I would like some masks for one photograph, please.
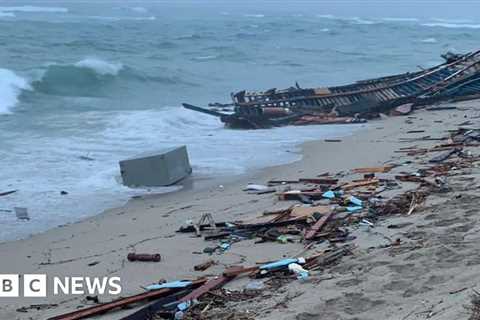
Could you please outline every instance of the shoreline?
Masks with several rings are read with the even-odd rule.
[[[0,244],[0,255],[6,259],[2,264],[2,273],[45,273],[50,276],[69,276],[73,275],[92,276],[119,275],[122,280],[123,296],[138,293],[139,287],[157,281],[161,278],[171,280],[188,277],[198,277],[205,274],[192,269],[194,265],[204,262],[210,257],[218,260],[219,264],[207,270],[207,274],[218,274],[227,265],[253,265],[259,261],[268,261],[294,255],[304,248],[301,243],[290,243],[286,244],[270,243],[254,244],[253,240],[244,241],[233,244],[231,249],[220,255],[195,254],[211,244],[202,239],[174,232],[188,220],[197,221],[203,213],[211,213],[216,221],[258,221],[257,216],[264,211],[291,205],[292,202],[281,203],[273,194],[253,195],[242,191],[247,182],[264,184],[271,179],[287,179],[312,178],[325,172],[333,173],[343,171],[346,176],[351,168],[379,166],[401,157],[395,150],[408,145],[397,140],[409,130],[421,128],[433,136],[443,134],[449,126],[462,121],[460,110],[435,112],[420,110],[411,114],[411,123],[405,123],[410,117],[390,117],[381,121],[373,121],[367,130],[361,130],[339,142],[316,141],[303,143],[301,147],[303,155],[301,160],[288,164],[263,169],[254,176],[245,177],[227,184],[221,189],[213,185],[203,190],[185,190],[171,194],[130,200],[125,206],[109,210],[99,215],[67,226],[54,229],[27,239]],[[79,297],[55,297],[48,299],[21,298],[0,304],[0,318],[41,319],[74,310],[79,306],[89,305]],[[328,281],[319,288],[311,284],[303,286],[296,282],[288,285],[287,291],[300,290],[310,293],[304,303],[301,296],[285,315],[277,312],[262,314],[261,319],[292,318],[296,313],[309,312],[321,303],[338,298],[342,290],[350,290],[348,286],[339,288],[334,282]],[[125,260],[128,252],[160,253],[163,260],[159,263],[131,263]],[[57,303],[58,306],[43,310],[34,310],[21,314],[15,311],[19,307],[41,303]],[[369,304],[379,292],[367,281],[360,281],[363,294],[372,294],[370,298],[363,297],[359,300]],[[383,243],[381,238],[366,236],[359,232],[359,248],[365,250],[375,243]],[[354,265],[377,263],[374,257],[370,262],[360,252],[357,262],[354,257],[346,261]],[[100,319],[118,319],[134,310],[108,313]],[[334,272],[336,282],[351,279],[351,273]],[[387,309],[379,307],[377,315],[386,319]],[[392,258],[392,265],[402,264],[404,257]],[[474,109],[475,101],[459,104]],[[419,296],[402,301],[403,307]],[[113,297],[99,296],[101,301],[110,301]],[[422,215],[413,215],[412,220],[420,220]],[[382,304],[390,305],[394,300],[385,300]],[[241,281],[233,286],[241,286],[246,284]],[[434,122],[442,120],[445,125],[439,125]],[[353,285],[351,290],[359,290]],[[431,141],[421,143],[428,145]],[[442,272],[436,269],[431,272]]]
[[[22,236],[18,238],[0,240],[0,244],[28,239],[60,228],[79,223],[127,206],[129,202],[139,199],[154,199],[159,198],[166,199],[175,198],[177,194],[190,193],[195,193],[204,189],[208,189],[212,190],[220,186],[235,185],[239,183],[247,184],[251,180],[256,180],[263,172],[289,165],[302,160],[305,152],[305,145],[309,143],[321,142],[324,139],[329,139],[333,138],[337,139],[347,137],[353,135],[357,132],[367,130],[368,123],[354,128],[347,134],[340,132],[336,135],[328,135],[328,137],[315,140],[305,141],[294,145],[283,151],[295,154],[299,159],[288,161],[285,163],[269,166],[246,169],[244,173],[228,175],[220,174],[218,177],[213,174],[208,174],[202,173],[198,176],[192,175],[188,176],[178,183],[164,188],[179,188],[175,190],[155,192],[155,186],[151,192],[148,187],[129,190],[138,195],[130,196],[120,201],[118,206],[113,206],[87,216],[75,221],[62,223],[44,230]],[[339,125],[325,125],[334,128]],[[31,220],[25,223],[35,223],[35,220]],[[345,127],[351,125],[341,125]],[[321,125],[317,127],[326,127]]]

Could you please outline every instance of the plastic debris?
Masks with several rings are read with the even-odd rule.
[[[284,259],[274,262],[263,265],[259,267],[261,274],[265,274],[269,272],[270,271],[279,269],[286,268],[292,263],[302,264],[306,263],[304,258],[287,258],[289,259]]]
[[[251,291],[259,290],[263,290],[265,287],[265,285],[263,281],[259,280],[252,280],[254,281],[250,281],[245,287],[245,290],[253,290]]]
[[[269,187],[264,185],[254,184],[249,184],[242,190],[245,191],[261,191],[269,189]]]
[[[362,206],[348,206],[350,207],[346,207],[346,210],[351,213],[364,209],[363,208]]]
[[[322,195],[324,198],[331,199],[335,198],[335,193],[332,191],[330,190],[326,192]]]
[[[297,279],[302,280],[307,280],[309,276],[309,271],[305,269],[300,265],[296,263],[292,263],[288,265],[289,272],[290,271],[296,274],[297,275]]]
[[[151,285],[145,287],[145,290],[149,291],[162,289],[165,288],[183,288],[192,285],[192,282],[190,281],[179,280],[181,281],[176,281],[159,284],[155,284]]]
[[[277,237],[277,242],[284,244],[288,243],[288,239],[289,240],[288,236],[284,235],[281,235]]]
[[[359,199],[354,196],[350,196],[348,199],[349,202],[357,206],[362,206],[362,200]]]

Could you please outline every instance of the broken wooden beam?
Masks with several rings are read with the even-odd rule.
[[[315,237],[315,236],[324,226],[333,215],[335,211],[331,211],[320,218],[306,233],[304,239],[306,240],[310,240]]]
[[[351,182],[344,185],[340,188],[346,191],[359,187],[361,187],[373,185],[377,185],[379,182],[379,180],[377,179],[365,179],[367,180],[362,180],[355,182]]]
[[[369,167],[352,169],[351,171],[354,173],[368,174],[369,173],[386,173],[390,171],[394,166],[390,165],[386,166],[378,167]]]
[[[131,304],[136,303],[142,302],[147,300],[156,299],[164,297],[181,290],[186,288],[165,288],[161,289],[142,293],[128,297],[118,299],[111,302],[89,307],[83,309],[60,315],[49,318],[47,320],[74,320],[83,319],[97,315],[118,308],[124,307]],[[196,288],[204,284],[208,280],[204,279],[193,280],[190,287]]]
[[[19,190],[9,190],[11,191],[2,192],[1,191],[0,196],[5,196],[11,194],[12,194],[18,191]]]
[[[453,155],[462,151],[462,148],[455,148],[453,149],[448,151],[437,156],[436,156],[429,160],[430,163],[435,163],[442,162],[446,160]]]
[[[338,183],[338,179],[330,178],[302,178],[298,180],[300,181],[299,182],[309,183],[318,184],[333,185]]]

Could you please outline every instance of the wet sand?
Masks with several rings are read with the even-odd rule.
[[[254,195],[241,191],[248,182],[263,184],[272,179],[286,179],[311,178],[326,172],[335,173],[342,171],[348,176],[350,168],[379,166],[392,161],[403,162],[406,155],[395,153],[399,148],[415,144],[420,147],[434,145],[439,141],[424,141],[412,143],[399,142],[400,137],[445,136],[447,129],[456,129],[459,123],[470,119],[477,128],[480,105],[475,101],[456,104],[462,110],[431,111],[417,111],[408,117],[393,117],[369,123],[369,128],[337,142],[310,141],[302,146],[303,159],[295,163],[265,169],[218,186],[213,184],[205,189],[189,188],[177,193],[133,199],[126,205],[77,223],[54,229],[27,239],[0,244],[1,273],[45,273],[49,276],[121,276],[124,296],[142,292],[141,287],[162,279],[172,280],[218,274],[228,265],[253,265],[257,262],[274,260],[295,255],[304,248],[302,243],[279,244],[270,242],[257,244],[252,239],[234,243],[230,249],[222,254],[210,256],[201,252],[212,243],[188,234],[181,234],[174,232],[188,220],[197,221],[203,213],[211,213],[216,221],[254,221],[266,210],[288,206],[294,202],[279,202],[274,194]],[[370,233],[357,228],[351,231],[357,238],[352,242],[357,246],[353,255],[346,257],[337,265],[317,276],[318,280],[305,283],[294,281],[269,294],[244,303],[240,302],[232,306],[232,310],[247,310],[257,319],[420,319],[468,319],[464,306],[480,278],[479,259],[480,246],[476,241],[479,197],[476,190],[480,171],[472,167],[468,180],[453,179],[454,192],[431,196],[422,209],[409,216],[394,216],[379,222]],[[87,305],[82,296],[51,296],[47,298],[0,298],[0,319],[43,319]],[[125,258],[129,252],[161,253],[162,261],[158,263],[131,263]],[[55,307],[21,313],[15,310],[21,307],[42,303],[59,304]],[[193,266],[212,258],[219,263],[204,272],[193,271]],[[386,238],[400,238],[403,244],[397,249],[385,248]],[[119,319],[133,310],[123,310],[104,315],[101,319]],[[412,222],[401,230],[386,228],[390,223]],[[242,288],[248,280],[242,279],[229,284],[233,288]],[[319,245],[313,247],[306,255],[314,254],[323,247]],[[424,134],[406,134],[407,130],[425,130]],[[414,170],[414,164],[406,164],[402,169]],[[286,301],[283,308],[278,308],[278,301]],[[100,301],[107,301],[112,297],[100,296]]]

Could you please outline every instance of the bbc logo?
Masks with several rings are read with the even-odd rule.
[[[23,297],[47,297],[47,276],[44,274],[23,274]],[[20,276],[17,274],[0,274],[0,297],[20,297]]]
[[[93,295],[102,295],[106,293],[113,295],[121,294],[122,289],[120,277],[115,276],[111,277],[93,277],[71,276],[61,277],[53,276],[49,276],[50,286],[47,285],[47,274],[24,274],[22,277],[17,274],[0,274],[0,298],[5,297],[47,297],[47,287],[51,289],[51,293],[56,296],[61,294],[66,295],[82,295],[86,294]],[[23,288],[23,292],[19,290]]]

